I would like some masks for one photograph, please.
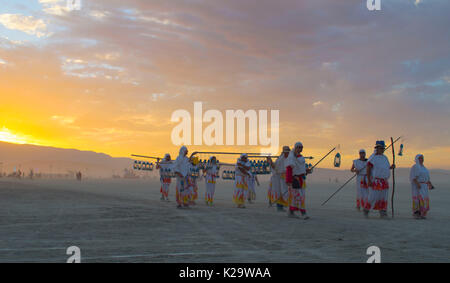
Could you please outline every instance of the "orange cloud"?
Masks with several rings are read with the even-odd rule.
[[[131,153],[154,154],[175,153],[179,150],[169,141],[173,125],[170,121],[171,113],[179,108],[193,111],[193,101],[203,101],[206,109],[228,110],[268,109],[280,110],[280,145],[292,145],[299,140],[304,143],[306,154],[318,157],[340,143],[344,169],[348,167],[361,147],[370,152],[375,140],[404,135],[405,156],[398,159],[400,166],[410,166],[417,151],[426,154],[429,167],[450,168],[450,162],[441,153],[448,150],[449,132],[445,130],[449,122],[449,39],[437,35],[446,33],[447,15],[438,11],[450,11],[449,4],[441,3],[436,7],[429,7],[434,17],[418,9],[427,5],[399,4],[395,17],[371,17],[351,1],[262,1],[257,7],[245,1],[210,1],[190,3],[182,1],[133,1],[97,0],[75,13],[66,11],[55,1],[42,1],[43,11],[33,16],[3,16],[2,23],[12,29],[42,37],[37,44],[13,44],[0,34],[0,124],[19,136],[25,136],[41,144],[98,151],[118,156],[127,156]],[[259,150],[253,147],[210,147],[211,150]],[[332,167],[331,159],[323,163],[324,167]],[[433,42],[433,52],[429,52],[428,42]],[[54,32],[51,37],[44,37],[50,31]],[[192,146],[191,151],[203,148]]]

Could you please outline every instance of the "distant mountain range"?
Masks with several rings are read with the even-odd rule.
[[[23,144],[25,145],[0,142],[0,170],[7,173],[11,172],[15,169],[20,170],[27,173],[32,169],[35,173],[40,172],[44,173],[63,174],[70,172],[80,171],[85,174],[97,177],[110,177],[114,174],[123,175],[124,169],[131,169],[133,160],[128,158],[114,158],[106,154],[89,151],[83,151],[72,149],[64,149],[51,147]]]

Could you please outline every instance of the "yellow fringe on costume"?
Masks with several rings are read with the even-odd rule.
[[[289,199],[287,200],[285,200],[281,195],[276,203],[280,205],[282,205],[286,207],[289,205]]]
[[[245,204],[246,196],[248,189],[248,185],[245,181],[237,183],[236,182],[236,187],[234,191],[233,198],[233,202],[238,205],[242,205]]]
[[[240,190],[241,191],[235,191],[234,195],[233,196],[233,202],[238,205],[242,205],[245,204],[245,194],[244,192]]]
[[[236,184],[236,188],[243,189],[244,190],[248,190],[248,185],[244,183],[239,183],[241,184]]]

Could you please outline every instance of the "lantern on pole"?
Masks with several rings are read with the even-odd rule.
[[[403,144],[400,145],[400,149],[398,155],[399,156],[403,156],[403,152],[404,146]]]
[[[334,162],[334,167],[339,168],[341,164],[341,157],[340,153],[338,153],[335,155]]]

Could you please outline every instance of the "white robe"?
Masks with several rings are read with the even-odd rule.
[[[179,173],[183,176],[181,177],[177,175],[176,196],[177,202],[180,206],[182,204],[187,205],[191,198],[191,195],[189,191],[189,186],[187,178],[190,171],[190,165],[189,158],[183,155],[187,152],[186,147],[182,147],[178,156],[173,166],[173,170],[175,173]]]
[[[357,208],[359,208],[364,207],[364,206],[367,201],[368,195],[368,188],[363,186],[362,184],[367,184],[367,161],[368,160],[364,161],[360,159],[357,159],[353,161],[354,168],[360,171],[357,175],[356,182],[356,187],[357,197],[356,196],[357,203]]]
[[[243,162],[239,159],[238,158],[235,168],[235,188],[233,196],[233,202],[239,205],[243,205],[248,195],[248,186],[250,174],[249,172],[245,173],[239,169],[238,163],[239,164],[241,164],[247,167],[251,168],[251,164],[249,161],[245,162]]]
[[[161,189],[161,193],[164,197],[168,198],[170,185],[171,180],[170,177],[170,171],[166,171],[168,170],[172,170],[172,163],[169,161],[164,160],[159,163],[160,170],[159,168],[160,176]]]
[[[303,156],[297,157],[295,155],[294,151],[291,151],[286,161],[285,162],[285,168],[291,165],[292,169],[293,176],[298,175],[306,174],[306,161],[304,157]]]
[[[388,158],[384,155],[378,155],[374,154],[369,158],[368,162],[370,162],[373,166],[372,170],[371,171],[371,176],[373,179],[377,178],[386,180],[390,178],[390,164]]]
[[[214,198],[215,191],[216,177],[219,171],[216,165],[211,165],[206,168],[205,184],[206,186],[205,197],[205,201],[208,203],[212,203]]]
[[[371,170],[371,175],[372,185],[368,191],[368,199],[365,205],[365,210],[369,210],[372,209],[382,211],[386,211],[388,204],[388,197],[389,185],[388,180],[390,176],[390,164],[388,158],[384,155],[379,155],[373,154],[368,160],[373,166]]]
[[[289,192],[288,187],[286,183],[286,166],[288,158],[286,158],[283,153],[276,161],[273,168],[270,186],[270,191],[269,198],[272,203],[277,203],[284,206],[288,205],[289,196]]]
[[[418,154],[415,159],[416,164],[411,167],[410,174],[410,179],[412,191],[413,207],[413,213],[420,212],[422,216],[425,216],[429,210],[429,192],[428,183],[430,180],[430,175],[428,169],[424,166],[419,163],[418,158],[422,155]],[[419,182],[420,186],[417,186],[413,179]]]

